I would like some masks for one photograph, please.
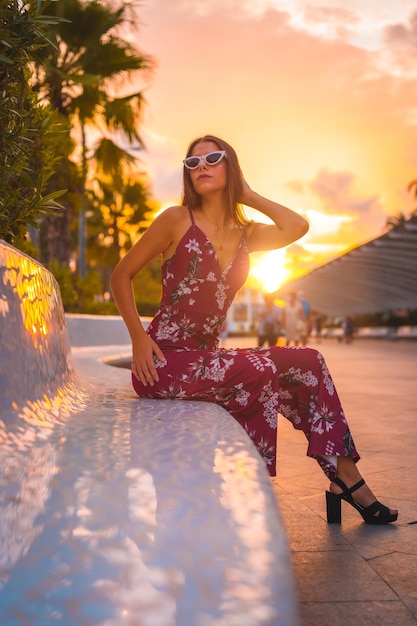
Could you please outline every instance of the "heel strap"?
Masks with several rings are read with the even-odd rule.
[[[348,500],[353,502],[353,499],[351,494],[353,493],[361,487],[365,485],[365,481],[363,478],[354,485],[352,487],[348,488],[346,484],[340,479],[336,476],[333,480],[333,482],[339,486],[343,491],[343,497]]]

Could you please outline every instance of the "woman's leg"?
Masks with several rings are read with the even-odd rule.
[[[308,441],[307,455],[317,459],[327,477],[332,481],[336,475],[336,466],[330,457],[350,457],[357,462],[359,458],[336,389],[322,354],[315,349],[296,347],[274,347],[269,350],[269,355],[276,366],[279,384],[278,401],[278,412],[290,421],[295,428],[303,431]]]

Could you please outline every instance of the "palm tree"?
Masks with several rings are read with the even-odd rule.
[[[393,216],[388,216],[385,224],[388,229],[396,229],[401,227],[405,225],[411,218],[417,214],[417,207],[407,215],[405,213],[401,212]],[[417,198],[417,179],[410,182],[407,188],[409,192],[413,192],[413,196]]]
[[[126,252],[131,248],[137,235],[146,228],[146,216],[151,213],[152,208],[149,204],[147,191],[142,181],[134,178],[129,178],[117,181],[113,178],[102,176],[95,181],[95,194],[93,202],[94,217],[90,217],[90,224],[95,226],[96,230],[95,237],[95,242],[90,245],[89,254],[91,263],[99,267],[103,284],[108,285],[111,271],[121,256],[122,251]]]
[[[412,181],[411,181],[408,186],[408,191],[413,191],[413,195],[417,198],[417,179]]]
[[[388,216],[385,224],[387,228],[391,229],[395,229],[399,228],[405,224],[408,220],[408,219],[407,215],[401,212],[399,212],[399,213],[393,216]]]
[[[125,161],[131,159],[129,148],[140,149],[144,147],[138,128],[141,118],[144,98],[140,91],[120,95],[114,95],[123,89],[126,79],[131,79],[136,71],[150,70],[152,64],[150,58],[139,53],[134,46],[117,35],[121,27],[127,25],[132,4],[125,2],[107,2],[103,0],[65,0],[65,2],[54,2],[52,11],[62,19],[51,31],[51,38],[57,48],[45,52],[44,69],[40,67],[37,76],[37,85],[40,92],[68,121],[80,147],[77,156],[80,167],[80,193],[83,200],[79,208],[78,269],[80,276],[85,276],[86,189],[94,176],[91,172],[90,159],[95,156],[96,161],[100,158],[102,142],[113,144],[120,157],[120,169]]]
[[[413,191],[413,194],[416,199],[417,197],[417,179],[415,180],[413,180],[408,186],[408,191]],[[412,210],[410,214],[410,217],[415,216],[417,213],[417,208],[416,208]]]

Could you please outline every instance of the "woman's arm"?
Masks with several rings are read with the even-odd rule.
[[[306,219],[294,211],[282,205],[268,199],[251,190],[245,180],[243,180],[243,190],[241,199],[241,203],[259,211],[273,220],[274,225],[263,224],[255,221],[247,226],[247,238],[249,251],[264,251],[284,247],[297,240],[303,236],[308,231],[309,225]]]
[[[159,360],[165,361],[163,353],[158,346],[145,331],[141,322],[134,296],[132,282],[134,278],[138,273],[150,260],[172,248],[178,236],[186,209],[182,207],[171,207],[158,216],[134,246],[116,266],[111,274],[110,281],[111,290],[116,304],[131,337],[133,354],[132,371],[143,384],[154,384],[158,377],[154,362],[154,354]]]

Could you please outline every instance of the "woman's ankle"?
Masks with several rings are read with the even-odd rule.
[[[346,456],[348,457],[337,457],[337,463],[336,474],[338,478],[342,481],[347,484],[348,487],[351,487],[362,479],[362,477],[357,467],[357,465],[352,457]]]

